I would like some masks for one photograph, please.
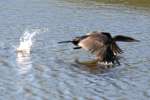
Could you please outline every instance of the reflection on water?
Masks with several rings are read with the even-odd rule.
[[[149,36],[150,29],[150,12],[146,10],[139,10],[127,6],[105,5],[105,3],[101,6],[103,0],[12,0],[1,0],[0,3],[0,71],[0,100],[149,100],[150,96],[150,67],[149,69],[150,61],[149,53],[150,35]],[[111,32],[113,36],[117,34],[126,35],[134,37],[142,42],[130,44],[119,44],[124,51],[121,55],[120,61],[121,65],[109,68],[103,72],[101,66],[96,66],[92,64],[89,66],[82,64],[75,63],[75,58],[79,58],[83,61],[87,61],[93,56],[83,50],[73,50],[73,45],[69,45],[65,44],[61,46],[57,44],[58,41],[70,39],[73,37],[83,35],[87,32],[98,30]],[[37,34],[30,39],[22,39],[23,44],[19,53],[13,50],[13,45],[18,47],[20,36],[24,37],[23,33],[29,33],[28,38],[32,33]],[[43,26],[49,29],[45,32]],[[27,40],[32,40],[30,42],[26,44]],[[23,51],[30,51],[28,52],[21,52]]]
[[[32,66],[32,62],[30,57],[30,53],[28,53],[19,52],[17,53],[17,57],[16,61],[17,59],[18,68],[18,72],[21,74],[26,74],[31,70]]]
[[[74,63],[70,64],[73,66],[80,69],[81,70],[86,71],[92,74],[101,74],[105,72],[110,71],[108,70],[114,67],[114,66],[117,67],[117,64],[113,65],[112,63],[108,64],[104,63],[101,63],[96,60],[86,61],[79,61],[77,58]]]

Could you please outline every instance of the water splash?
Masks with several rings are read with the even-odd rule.
[[[32,48],[33,42],[35,39],[32,39],[41,31],[38,29],[35,30],[26,30],[22,36],[20,38],[20,43],[17,49],[17,60],[16,58],[18,65],[18,70],[19,74],[25,74],[29,72],[31,70],[32,66],[32,62],[30,58],[31,46]]]
[[[36,29],[26,30],[22,36],[20,38],[20,43],[18,47],[16,48],[15,48],[17,52],[17,55],[16,60],[18,64],[18,70],[19,74],[25,74],[29,72],[31,70],[32,66],[32,61],[30,55],[31,49],[33,45],[35,38],[36,35],[40,33],[46,32],[48,29],[44,28],[42,29]]]
[[[25,31],[23,35],[21,36],[20,40],[20,44],[16,50],[18,51],[16,52],[29,53],[30,53],[32,45],[33,45],[33,37],[34,37],[39,33],[40,33],[41,30],[39,29],[35,29],[30,31],[29,30]]]

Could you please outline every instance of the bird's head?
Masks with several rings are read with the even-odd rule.
[[[79,41],[80,43],[81,38],[79,37],[75,37],[72,42],[74,45],[78,45]]]

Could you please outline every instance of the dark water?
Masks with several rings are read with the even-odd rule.
[[[54,0],[4,0],[0,2],[0,100],[148,100],[150,97],[150,43],[150,8],[146,5],[149,3],[139,3],[131,5],[129,4],[133,2],[128,2],[124,4],[119,3],[107,4],[110,2],[103,2],[99,0],[91,1],[86,1],[80,0],[76,1],[66,0],[62,1]],[[136,43],[119,43],[124,52],[121,56],[120,61],[121,65],[110,69],[101,74],[100,68],[89,68],[75,63],[75,59],[86,60],[92,59],[93,56],[83,50],[73,50],[71,45],[58,45],[57,42],[63,40],[67,40],[79,35],[83,35],[87,32],[95,30],[111,32],[114,35],[119,34],[131,36],[140,40],[142,42]],[[19,45],[19,38],[27,31],[32,31],[36,32],[39,30],[41,31],[34,37],[31,54],[26,55],[22,55],[15,50]]]

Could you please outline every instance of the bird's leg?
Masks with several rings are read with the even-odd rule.
[[[119,66],[120,64],[120,63],[117,57],[116,58],[116,62]]]

